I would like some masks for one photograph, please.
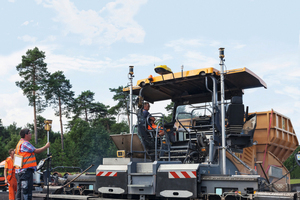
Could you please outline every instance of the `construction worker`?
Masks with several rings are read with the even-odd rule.
[[[148,130],[155,129],[157,128],[157,126],[154,122],[155,122],[155,117],[151,116],[149,112],[150,106],[151,105],[147,102],[144,103],[143,116],[146,120],[149,115],[149,117],[147,122],[148,126]],[[159,136],[163,136],[165,133],[162,127],[158,127],[159,128],[159,132],[158,134]]]
[[[51,146],[49,142],[44,146],[40,148],[36,149],[29,141],[31,140],[32,135],[29,129],[21,129],[20,134],[21,138],[16,147],[16,154],[17,154],[23,157],[23,161],[22,166],[21,168],[16,167],[17,189],[17,200],[21,200],[21,196],[22,196],[24,200],[32,200],[33,178],[33,174],[36,169],[37,164],[36,161],[35,153],[40,153],[44,151]]]
[[[13,162],[15,150],[14,149],[10,149],[8,152],[10,156],[6,159],[5,166],[4,170],[5,184],[8,184],[9,188],[9,200],[15,200],[15,194],[17,190],[17,181],[15,175],[15,167],[13,166]]]

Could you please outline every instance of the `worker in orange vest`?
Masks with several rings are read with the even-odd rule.
[[[145,102],[144,105],[143,113],[143,117],[147,120],[148,117],[147,125],[148,123],[147,129],[149,130],[153,129],[157,129],[157,125],[153,122],[155,122],[155,117],[151,116],[151,114],[149,112],[150,106],[149,102]],[[158,127],[159,130],[158,135],[161,136],[165,135],[165,133],[163,129],[163,127]]]
[[[15,175],[15,167],[13,166],[13,162],[15,150],[14,149],[10,149],[8,152],[10,156],[6,159],[4,171],[5,183],[9,185],[9,200],[15,200],[15,194],[17,190],[17,181]]]
[[[21,196],[25,200],[32,200],[33,178],[33,174],[36,169],[37,164],[36,161],[35,153],[40,153],[44,151],[51,146],[49,142],[44,146],[40,148],[36,148],[29,142],[31,139],[32,135],[29,129],[21,129],[20,134],[21,138],[16,147],[16,154],[23,157],[22,168],[16,167],[17,189],[17,200],[22,200]]]

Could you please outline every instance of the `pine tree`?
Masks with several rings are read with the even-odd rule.
[[[94,94],[96,93],[89,91],[91,90],[86,90],[88,91],[84,91],[76,98],[72,107],[73,107],[73,112],[75,115],[73,118],[73,120],[80,117],[82,114],[84,117],[85,121],[89,122],[89,116],[90,110],[93,106],[94,98]]]
[[[44,91],[45,93],[46,101],[56,109],[56,115],[59,116],[60,121],[61,135],[61,146],[64,150],[63,131],[62,115],[64,115],[68,116],[69,112],[69,108],[71,104],[74,101],[73,96],[74,98],[74,93],[75,92],[71,91],[72,86],[69,81],[65,76],[62,71],[58,71],[52,74],[51,74],[48,80]]]
[[[22,56],[22,63],[16,66],[17,71],[22,79],[21,81],[17,81],[15,84],[23,90],[23,94],[27,97],[29,101],[29,105],[34,108],[34,125],[35,143],[37,144],[38,140],[37,133],[37,121],[36,117],[37,113],[41,113],[45,109],[46,105],[45,101],[42,99],[43,95],[42,91],[45,84],[45,81],[49,75],[49,73],[47,70],[47,65],[44,61],[45,57],[45,52],[41,51],[36,47],[34,49],[30,49],[25,53],[27,54]]]

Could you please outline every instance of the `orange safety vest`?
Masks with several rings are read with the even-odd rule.
[[[9,157],[6,159],[6,163],[5,168],[9,169],[8,170],[8,173],[7,180],[10,181],[12,177],[13,173],[15,170],[13,165],[13,161],[12,161],[11,157]]]
[[[21,139],[18,143],[16,147],[16,151],[18,155],[23,156],[23,162],[22,169],[28,168],[31,167],[36,167],[37,165],[35,155],[32,151],[32,153],[26,152],[20,152],[21,146],[25,141],[24,139]],[[19,169],[18,167],[17,169]]]

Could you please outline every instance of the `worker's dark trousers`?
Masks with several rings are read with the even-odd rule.
[[[26,169],[26,170],[21,172],[17,174],[16,173],[17,185],[17,190],[16,199],[19,200],[32,200],[33,179],[33,174],[34,170],[32,169]]]

